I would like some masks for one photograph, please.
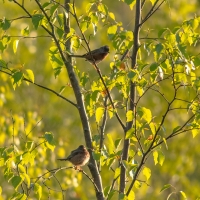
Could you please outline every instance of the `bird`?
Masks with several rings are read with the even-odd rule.
[[[75,57],[84,58],[92,64],[96,63],[97,64],[99,63],[108,55],[109,51],[109,46],[105,45],[106,46],[103,46],[97,49],[91,51],[85,54],[81,55],[70,55],[71,57]]]
[[[84,145],[80,145],[78,148],[72,151],[71,151],[70,155],[66,158],[59,159],[57,160],[64,161],[69,161],[73,164],[76,169],[87,164],[90,158],[90,155],[88,151]]]

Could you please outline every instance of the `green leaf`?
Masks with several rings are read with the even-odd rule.
[[[15,54],[17,51],[19,40],[14,40],[13,45],[13,50]]]
[[[28,25],[27,27],[22,30],[21,32],[22,36],[28,36],[30,32],[29,27]]]
[[[1,20],[1,25],[2,29],[6,31],[7,30],[10,28],[11,24],[11,22],[5,18],[3,18],[2,22]]]
[[[124,2],[128,4],[131,10],[132,10],[134,5],[135,5],[136,1],[137,0],[124,0]]]
[[[20,176],[15,176],[11,179],[11,183],[15,189],[16,192],[18,188],[18,187],[22,184],[23,180]]]
[[[165,186],[161,189],[160,193],[161,192],[173,186],[169,184],[168,184],[164,185]]]
[[[12,197],[8,199],[11,200],[27,200],[27,195],[23,193],[24,194],[18,193],[20,192],[16,192],[11,196]]]
[[[134,111],[130,110],[126,113],[126,122],[129,122],[133,120],[133,112]]]
[[[19,163],[18,168],[19,172],[24,173],[26,173],[26,170],[24,166],[20,164]]]
[[[60,73],[63,65],[64,65],[61,57],[60,56],[60,55],[56,46],[52,46],[49,51],[49,59],[53,69],[54,69],[54,74],[56,78]]]
[[[39,25],[40,25],[42,20],[44,16],[41,14],[34,14],[32,17],[32,22],[35,28],[36,29],[37,29]]]
[[[144,107],[139,107],[138,109],[138,113],[141,118],[142,119],[143,119],[147,122],[148,122],[149,124],[152,119],[152,117],[151,110]]]
[[[114,145],[115,143],[115,145],[116,150],[119,146],[122,140],[123,139],[118,138],[117,140],[116,138]]]
[[[109,27],[107,32],[108,36],[108,37],[111,41],[114,37],[117,31],[117,25],[114,25]]]
[[[17,71],[13,73],[12,76],[12,83],[14,90],[18,84],[18,87],[21,83],[22,78],[23,80],[23,73],[21,71]]]
[[[159,151],[154,151],[153,154],[155,166],[158,162],[161,166],[162,166],[164,162],[165,158],[165,156],[162,151],[158,150]]]
[[[134,128],[130,128],[126,133],[126,139],[129,139],[133,137],[134,135],[135,129]]]
[[[31,151],[33,147],[34,143],[33,141],[30,141],[26,142],[25,146],[27,150]]]
[[[37,195],[38,199],[40,200],[42,196],[42,187],[37,183],[35,183],[34,187],[34,191]]]
[[[94,152],[93,150],[92,154],[94,159],[98,161],[100,160],[101,154],[100,152]]]
[[[158,70],[159,65],[157,64],[159,63],[153,63],[152,65],[151,63],[150,70],[151,71],[153,71],[151,72]]]
[[[151,170],[149,168],[145,167],[144,166],[143,173],[144,177],[145,176],[148,181],[151,176]]]
[[[61,28],[62,26],[63,28],[64,22],[64,17],[63,13],[56,15],[57,20]]]
[[[29,189],[30,185],[30,178],[26,173],[22,173],[24,174],[21,174],[21,178],[22,176],[25,181],[26,179],[26,183]]]
[[[28,79],[34,83],[34,74],[32,70],[28,69],[26,70],[28,78]]]
[[[115,146],[112,138],[112,134],[107,134],[108,142],[109,146],[108,144],[109,153],[113,153],[113,151],[115,148]]]
[[[104,108],[102,107],[98,107],[96,110],[95,117],[96,117],[96,121],[98,124],[103,116],[104,112]]]
[[[54,135],[50,132],[46,132],[44,138],[45,136],[45,138],[47,142],[48,143],[45,143],[46,146],[53,151],[55,147]]]
[[[8,68],[7,67],[7,65],[5,61],[1,59],[0,60],[0,67]]]

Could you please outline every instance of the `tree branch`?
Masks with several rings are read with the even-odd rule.
[[[140,43],[139,42],[140,23],[141,17],[141,0],[137,0],[136,2],[135,13],[135,19],[134,38],[134,43],[133,47],[132,58],[131,69],[135,69],[137,65],[137,56]],[[130,95],[129,110],[133,111],[134,117],[135,125],[136,127],[136,109],[135,105],[136,101],[136,84],[131,81],[130,82]],[[124,193],[126,182],[126,170],[124,166],[122,165],[121,165],[120,184],[119,192]],[[130,143],[130,139],[124,139],[123,151],[122,160],[128,160],[128,155]],[[129,122],[128,122],[126,127],[126,131],[127,131],[131,128],[133,124],[133,120]],[[126,132],[125,135],[126,137]]]
[[[70,100],[61,95],[55,91],[49,88],[44,86],[31,81],[29,79],[25,78],[23,78],[23,81],[26,81],[39,87],[51,92],[52,93],[66,101],[71,104],[77,108],[78,108],[77,105],[78,104],[76,104]],[[0,71],[0,72],[4,73],[12,77],[12,74],[8,72],[1,70]]]

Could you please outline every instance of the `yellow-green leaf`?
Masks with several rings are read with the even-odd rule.
[[[165,144],[167,151],[168,149],[168,147],[167,142],[165,138],[163,138],[163,140]]]
[[[37,195],[38,199],[40,200],[42,196],[42,187],[37,183],[35,183],[34,187],[34,191]]]
[[[99,123],[104,113],[104,108],[102,107],[98,107],[96,110],[95,116],[96,118],[96,122]]]
[[[135,200],[135,193],[131,190],[128,196],[128,200]]]
[[[160,193],[161,192],[173,186],[169,184],[168,184],[164,185],[165,186],[161,189]]]
[[[149,123],[151,121],[152,117],[151,110],[144,107],[139,107],[138,110],[138,114],[140,115],[141,119],[143,119],[147,122]]]
[[[114,176],[114,179],[118,178],[120,174],[121,168],[119,167],[117,168],[116,168]]]
[[[192,131],[193,139],[198,133],[199,135],[199,130],[197,129],[193,129]]]
[[[133,112],[134,111],[130,110],[126,113],[126,121],[129,122],[133,120]]]
[[[182,191],[180,191],[181,194],[185,200],[187,200],[187,198],[186,194]]]
[[[55,147],[54,135],[50,132],[46,132],[44,138],[45,136],[45,138],[47,142],[48,143],[45,143],[46,146],[53,151]]]
[[[153,152],[154,161],[155,165],[158,163],[158,152],[156,151]]]
[[[19,40],[14,40],[13,45],[13,50],[15,54],[17,51]]]
[[[31,80],[34,84],[34,74],[32,70],[28,69],[26,70],[27,74],[27,75],[30,81]]]
[[[134,135],[135,130],[136,129],[133,128],[129,129],[126,133],[126,139],[132,138],[133,134]]]
[[[145,167],[144,166],[143,173],[144,177],[145,176],[147,180],[151,177],[151,170],[149,168]]]

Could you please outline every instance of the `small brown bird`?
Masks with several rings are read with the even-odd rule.
[[[90,155],[88,151],[85,147],[84,145],[80,145],[78,148],[70,152],[72,153],[66,158],[60,159],[57,160],[63,161],[67,161],[67,160],[71,162],[76,168],[82,166],[84,166],[89,161],[90,157]]]
[[[93,50],[92,51],[82,55],[71,55],[71,57],[77,57],[84,58],[92,64],[96,63],[97,65],[100,62],[108,55],[109,51],[109,47],[106,45],[104,46],[103,46],[97,49]]]

